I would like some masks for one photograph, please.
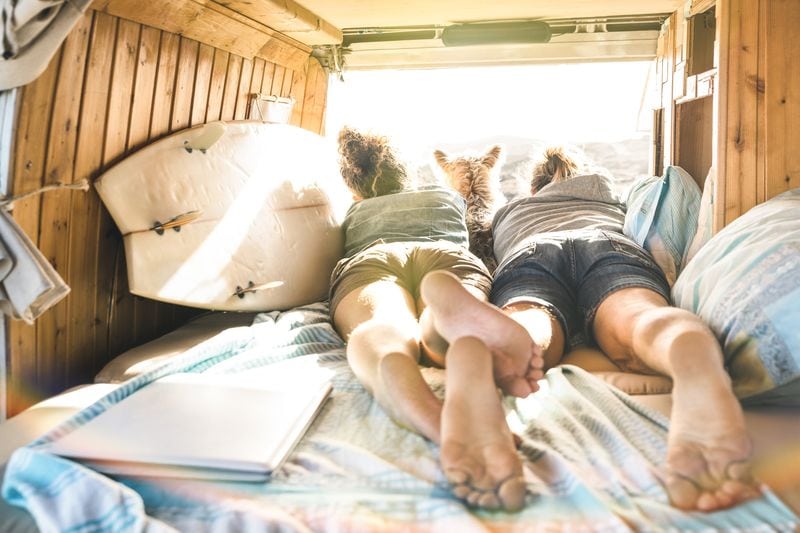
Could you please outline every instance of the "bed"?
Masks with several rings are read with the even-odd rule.
[[[324,189],[333,183],[326,149],[303,134],[250,123],[230,125],[220,141],[212,128],[170,136],[139,152],[102,177],[98,189],[124,235],[131,291],[147,297],[232,312],[211,311],[167,335],[116,357],[88,384],[44,401],[0,425],[0,458],[4,497],[0,504],[0,530],[12,532],[45,531],[544,531],[793,531],[800,528],[800,409],[748,408],[747,417],[756,448],[756,468],[764,484],[762,497],[729,510],[708,514],[683,512],[671,507],[655,473],[665,456],[671,383],[666,379],[622,373],[597,350],[575,351],[542,379],[540,391],[526,399],[504,400],[508,423],[520,437],[527,492],[526,504],[519,514],[471,509],[452,495],[439,465],[437,446],[391,421],[349,370],[343,342],[331,325],[324,296],[327,277],[341,242],[333,237],[337,209]],[[40,449],[149,383],[176,372],[201,372],[294,382],[320,373],[333,381],[332,397],[287,461],[266,483],[108,477]],[[304,153],[315,143],[320,157],[303,157],[307,165],[279,165],[280,172],[297,174],[293,180],[264,184],[264,166],[250,159],[261,157],[268,137],[272,161],[297,158],[296,154],[275,144],[298,138]],[[782,363],[761,373],[756,387],[779,389],[798,375]],[[423,375],[437,394],[443,393],[442,371],[430,367]],[[231,240],[220,230],[233,220],[247,228]],[[153,187],[171,187],[152,191],[137,179],[153,181]],[[697,294],[696,286],[686,281],[687,294]],[[707,257],[699,270],[713,272]],[[118,171],[121,182],[110,179]]]
[[[509,424],[522,436],[528,496],[522,513],[474,511],[450,495],[437,461],[438,447],[392,422],[351,374],[344,357],[343,343],[329,323],[325,301],[283,312],[255,314],[210,313],[165,336],[115,358],[98,376],[99,382],[73,390],[39,404],[0,426],[0,460],[6,462],[4,496],[28,506],[28,512],[0,502],[2,531],[37,531],[30,511],[43,531],[64,529],[64,524],[87,526],[82,530],[132,531],[146,525],[156,531],[363,531],[386,530],[474,531],[495,530],[597,530],[608,531],[701,530],[794,531],[800,526],[797,514],[800,492],[798,481],[774,473],[790,465],[800,437],[800,410],[748,410],[747,417],[755,440],[759,469],[776,479],[778,493],[766,487],[763,498],[728,511],[707,514],[682,512],[670,507],[652,471],[664,455],[669,394],[628,395],[605,380],[641,388],[640,376],[622,376],[606,367],[593,374],[570,364],[551,370],[543,382],[543,390],[528,399],[506,403]],[[311,372],[329,373],[334,383],[333,396],[284,466],[265,484],[153,479],[111,479],[56,458],[38,455],[28,447],[11,455],[18,446],[54,439],[104,407],[156,378],[176,371],[257,374],[299,379]],[[443,388],[441,372],[429,368],[424,376],[438,392]],[[589,367],[610,364],[585,352],[575,361]],[[42,471],[61,472],[60,476],[39,477]],[[785,455],[781,467],[773,464]]]

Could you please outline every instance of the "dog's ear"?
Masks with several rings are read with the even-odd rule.
[[[433,154],[436,161],[443,169],[447,169],[450,162],[447,155],[443,151],[439,150],[435,150]]]
[[[482,159],[482,163],[490,169],[494,167],[497,163],[499,159],[502,152],[502,147],[499,145],[495,145],[484,155]]]

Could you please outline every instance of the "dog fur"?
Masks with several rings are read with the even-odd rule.
[[[436,150],[433,155],[437,163],[444,173],[447,184],[459,193],[467,201],[466,222],[469,233],[469,250],[480,258],[492,273],[497,265],[493,251],[493,240],[491,228],[492,219],[497,208],[504,203],[504,198],[499,189],[499,179],[494,175],[500,168],[501,146],[493,146],[487,153],[479,157],[465,156],[450,158],[441,150]]]

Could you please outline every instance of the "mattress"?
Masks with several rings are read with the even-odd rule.
[[[396,498],[398,506],[411,506],[412,520],[428,521],[432,524],[455,526],[469,525],[474,516],[453,505],[447,496],[439,493],[415,477],[404,478],[410,470],[435,468],[435,464],[427,465],[428,458],[435,458],[435,447],[389,423],[351,376],[346,375],[347,366],[340,349],[327,358],[340,370],[337,385],[338,394],[331,403],[356,413],[344,415],[333,410],[325,414],[312,440],[292,462],[291,468],[309,476],[316,452],[325,451],[327,461],[341,462],[341,466],[354,472],[347,477],[348,484],[360,475],[376,485],[375,498]],[[148,372],[167,361],[182,357],[222,331],[246,327],[255,319],[253,314],[212,313],[197,318],[175,332],[127,352],[107,365],[97,377],[110,383],[97,383],[72,390],[41,403],[0,425],[0,462],[5,463],[14,449],[28,443],[65,420],[80,409],[121,386],[118,382],[142,372]],[[800,482],[784,475],[796,459],[797,445],[800,441],[800,409],[747,409],[747,421],[754,439],[756,460],[762,479],[769,479],[772,488],[786,505],[800,513]],[[337,516],[330,508],[309,507],[290,493],[309,489],[295,480],[292,491],[281,491],[269,495],[268,501],[282,501],[304,518],[306,526],[343,527],[348,524],[367,524],[365,515],[384,521],[384,526],[415,523],[397,522],[399,514],[394,504],[383,502],[363,503],[371,497],[360,493],[352,495],[350,517]],[[268,325],[268,336],[274,343],[268,352],[245,349],[255,361],[271,363],[285,357],[279,353],[292,343],[308,338],[295,327],[299,319],[290,313],[256,317],[256,324]],[[356,445],[365,446],[381,434],[413,443],[414,461],[408,464],[407,451],[386,450],[371,444],[370,453],[360,452],[355,463],[349,464],[349,454]],[[0,500],[0,523],[5,531],[18,532],[37,531],[29,514]],[[635,396],[635,402],[645,412],[669,414],[670,394],[645,394]],[[352,417],[360,418],[359,424],[353,428],[354,438],[343,448],[334,445],[331,435],[340,435],[341,425],[352,424]],[[499,521],[479,514],[475,529],[480,529],[481,520],[493,528],[514,523],[505,518]],[[603,509],[597,508],[575,515],[584,525]],[[601,374],[613,374],[614,370],[596,361],[586,364]],[[333,488],[321,489],[315,485],[313,495],[327,494]],[[314,345],[311,338],[310,350],[316,353],[325,350]],[[435,382],[437,374],[432,370],[425,378]],[[383,517],[384,505],[395,513]],[[567,505],[574,495],[561,495]],[[517,520],[530,520],[531,516],[522,513]],[[404,466],[399,470],[389,467],[396,463]],[[302,363],[301,358],[284,363]],[[389,493],[381,490],[385,486],[391,487]]]

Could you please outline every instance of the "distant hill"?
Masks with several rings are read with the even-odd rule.
[[[505,161],[501,171],[501,187],[508,200],[529,194],[530,173],[535,160],[548,144],[543,140],[504,136],[492,136],[465,143],[442,143],[435,147],[452,156],[465,153],[479,154],[498,143],[505,148]],[[648,174],[649,154],[651,139],[647,136],[614,142],[592,142],[572,145],[582,150],[596,165],[606,168],[614,178],[617,191],[624,197],[630,185],[636,177]],[[425,153],[419,155],[417,172],[419,183],[435,183],[438,179],[432,167],[431,155],[433,148]]]

